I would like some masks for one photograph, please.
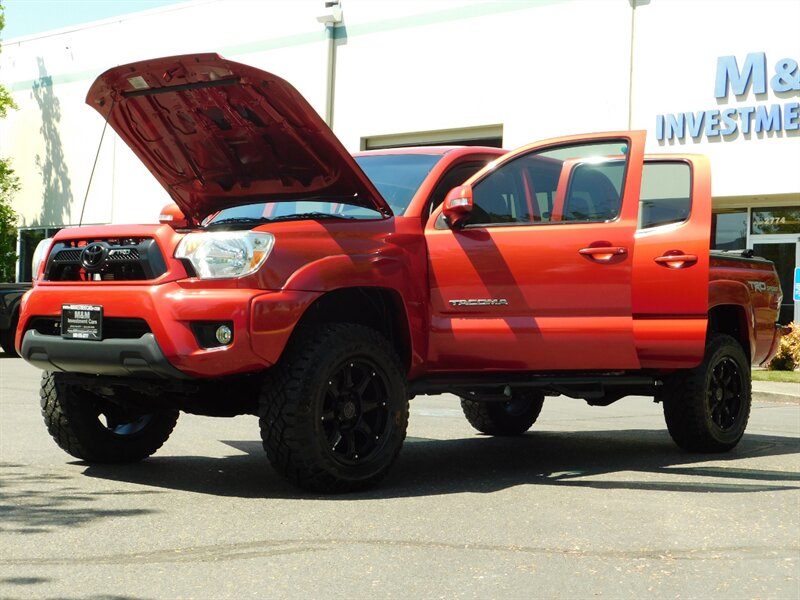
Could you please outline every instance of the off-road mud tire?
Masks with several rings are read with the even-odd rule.
[[[42,414],[49,432],[59,446],[72,456],[89,462],[106,463],[124,463],[140,461],[156,452],[169,437],[178,419],[179,412],[174,409],[148,413],[136,412],[116,406],[101,397],[81,388],[63,383],[60,373],[43,372],[40,393]],[[101,415],[107,422],[101,421]]]
[[[728,451],[738,444],[746,428],[751,408],[751,378],[750,365],[740,344],[733,338],[727,335],[717,334],[708,339],[704,361],[695,368],[678,372],[665,382],[665,386],[657,395],[657,399],[662,401],[665,420],[671,437],[680,448],[691,452],[716,453]]]
[[[520,435],[528,431],[538,418],[543,405],[544,395],[536,390],[514,391],[511,401],[483,401],[461,397],[461,406],[465,416],[472,427],[485,434],[497,436],[509,436]]]
[[[287,349],[285,358],[266,374],[260,400],[260,425],[263,447],[272,466],[290,481],[306,490],[327,493],[341,493],[369,488],[383,478],[397,458],[405,438],[409,415],[407,382],[397,354],[385,338],[370,328],[353,324],[328,324],[295,340]]]

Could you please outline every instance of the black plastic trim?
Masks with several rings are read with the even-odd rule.
[[[108,339],[100,341],[65,339],[54,336],[43,335],[34,330],[27,330],[22,341],[21,356],[29,363],[44,370],[99,375],[157,378],[190,379],[190,377],[172,366],[167,360],[152,333],[148,333],[137,339]]]

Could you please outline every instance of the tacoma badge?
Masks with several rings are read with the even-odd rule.
[[[500,299],[461,299],[449,300],[449,303],[453,306],[508,306],[508,299]]]

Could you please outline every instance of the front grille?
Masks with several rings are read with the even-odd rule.
[[[54,262],[61,263],[79,262],[82,250],[78,249],[73,250],[62,250],[57,253],[53,258]]]
[[[88,239],[64,241],[57,242],[50,253],[43,278],[48,281],[137,281],[154,279],[166,273],[167,268],[163,257],[154,239],[148,238],[126,238],[122,239]]]
[[[126,248],[124,249],[113,249],[109,250],[108,261],[111,262],[116,262],[139,261],[139,253],[137,248]]]
[[[131,318],[103,317],[103,339],[115,338],[116,339],[137,339],[148,333],[152,332],[145,319]],[[53,336],[61,336],[61,321],[60,317],[47,317],[41,316],[32,318],[29,322],[28,329],[33,329],[42,335]]]

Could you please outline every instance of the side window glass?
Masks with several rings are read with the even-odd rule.
[[[547,161],[551,173],[550,186],[554,188],[552,192],[552,206],[547,222],[554,224],[563,223],[601,223],[615,220],[620,215],[622,195],[628,162],[628,140],[611,140],[599,142],[578,144],[550,149],[539,153],[540,161]]]
[[[428,210],[425,214],[430,215],[443,201],[449,191],[453,188],[464,183],[468,179],[479,170],[484,167],[488,160],[480,162],[471,162],[456,165],[446,172],[437,184],[432,193]]]
[[[572,167],[562,217],[562,221],[579,222],[599,222],[610,221],[618,217],[621,207],[621,195],[625,164],[623,160],[611,160],[596,164],[591,162],[578,162]]]
[[[470,225],[511,224],[530,222],[530,217],[526,199],[525,188],[518,165],[511,163],[491,173],[476,184],[473,189],[473,210],[468,223]]]
[[[691,211],[691,168],[686,162],[646,162],[643,167],[639,209],[638,229],[646,229],[668,224],[680,223],[687,220]]]
[[[472,191],[473,208],[467,226],[506,225],[529,225],[569,223],[600,223],[612,221],[619,217],[628,163],[628,140],[623,139],[581,143],[551,147],[523,154],[500,166],[474,185]]]
[[[522,155],[499,167],[473,186],[473,212],[469,221],[471,225],[592,223],[612,221],[619,216],[627,164],[627,140],[613,140],[552,147]]]
[[[540,222],[546,223],[552,220],[553,211],[561,168],[558,162],[538,155],[529,155],[524,158],[524,167],[527,180],[532,189],[532,196],[534,200],[535,212]]]

